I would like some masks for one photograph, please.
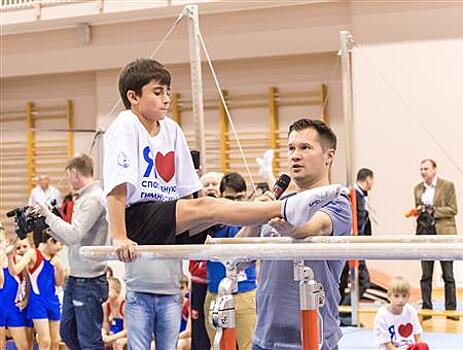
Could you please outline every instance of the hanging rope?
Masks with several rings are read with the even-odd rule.
[[[184,17],[183,10],[182,12],[177,18],[173,25],[161,40],[150,56],[150,58],[154,58],[159,50],[162,46],[165,43],[176,27]],[[120,108],[122,104],[122,100],[119,98],[114,102],[113,106],[110,111],[107,115],[112,122],[114,112],[117,110],[116,109]],[[107,130],[107,127],[103,128]]]
[[[204,41],[202,35],[201,31],[199,31],[199,38],[211,72],[215,84],[222,103],[224,107],[225,112],[235,138],[242,158],[248,175],[254,191],[257,189],[248,163],[245,157],[245,155],[233,121],[230,114],[229,110],[224,97],[216,74],[206,46]]]
[[[382,79],[387,85],[394,94],[400,101],[409,112],[414,121],[418,123],[430,138],[437,146],[441,150],[445,156],[463,177],[463,170],[460,166],[447,151],[446,149],[433,134],[423,121],[421,117],[418,114],[407,101],[398,91],[394,86],[387,78],[383,72],[356,41],[352,39],[353,44],[357,47],[359,51],[372,67],[379,75]]]

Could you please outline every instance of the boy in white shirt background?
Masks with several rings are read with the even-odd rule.
[[[391,280],[388,295],[390,301],[389,305],[380,309],[377,314],[374,321],[374,329],[376,341],[379,350],[429,350],[427,344],[422,342],[422,336],[423,330],[419,322],[416,309],[408,303],[411,288],[409,283],[401,277],[396,277]]]

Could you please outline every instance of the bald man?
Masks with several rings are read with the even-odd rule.
[[[50,204],[54,199],[58,203],[56,204],[59,208],[61,206],[62,198],[60,191],[55,187],[50,184],[50,180],[49,175],[43,174],[38,177],[38,183],[36,187],[32,191],[29,200],[29,206],[36,207],[40,203],[45,203]]]

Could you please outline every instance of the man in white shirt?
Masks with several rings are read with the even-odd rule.
[[[50,184],[50,179],[48,175],[44,174],[38,177],[38,184],[31,192],[29,200],[29,206],[36,207],[40,203],[52,204],[52,200],[56,200],[56,206],[60,206],[62,201],[62,197],[60,191],[55,187]]]

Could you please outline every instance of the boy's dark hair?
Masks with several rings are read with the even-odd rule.
[[[131,109],[131,104],[127,97],[127,93],[130,89],[135,92],[137,96],[141,96],[143,86],[153,81],[155,81],[162,85],[170,87],[171,81],[171,76],[169,72],[162,64],[157,61],[152,59],[140,58],[126,65],[120,73],[118,85],[119,85],[119,92],[124,105],[126,109]]]
[[[367,168],[363,168],[359,170],[357,174],[357,181],[364,181],[368,178],[366,177],[372,177],[374,176],[373,171]]]
[[[437,168],[437,163],[432,159],[425,159],[423,160],[422,160],[420,164],[423,164],[425,162],[430,162],[432,166],[434,169]]]
[[[46,229],[42,231],[41,238],[41,242],[43,243],[47,243],[48,240],[52,238],[54,238],[48,233],[48,229]]]
[[[235,172],[224,175],[222,178],[219,189],[221,194],[228,188],[232,189],[236,192],[244,192],[247,190],[246,183],[244,179],[239,173]]]
[[[332,149],[336,150],[337,140],[336,136],[330,127],[320,120],[314,119],[302,118],[292,123],[289,128],[288,137],[291,132],[296,131],[300,131],[306,129],[311,128],[317,131],[320,143],[323,149],[323,150]]]
[[[93,177],[94,173],[93,160],[88,155],[81,153],[82,154],[77,154],[70,159],[66,164],[65,170],[75,169],[78,170],[83,176],[88,177]]]

